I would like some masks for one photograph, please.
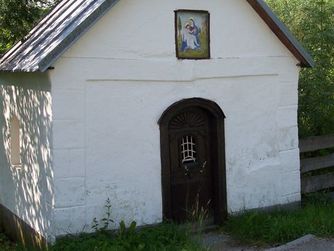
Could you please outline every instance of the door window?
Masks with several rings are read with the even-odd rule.
[[[196,145],[194,137],[187,135],[189,136],[184,136],[182,139],[181,147],[182,159],[182,164],[191,163],[196,163],[196,155],[197,157]]]

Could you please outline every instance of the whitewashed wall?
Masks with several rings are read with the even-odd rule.
[[[299,69],[295,60],[245,0],[215,0],[211,1],[193,0],[159,0],[122,0],[68,51],[58,61],[50,75],[52,86],[54,120],[53,129],[53,145],[55,176],[55,194],[54,231],[55,235],[71,232],[89,231],[93,217],[103,218],[105,200],[110,197],[113,210],[113,218],[117,222],[123,219],[127,221],[136,220],[140,225],[161,222],[162,216],[160,134],[157,122],[161,115],[171,104],[184,98],[201,97],[215,101],[226,114],[226,144],[228,208],[230,214],[241,210],[300,201],[300,191],[297,116],[297,86]],[[208,10],[211,15],[211,60],[192,61],[188,60],[177,60],[175,56],[174,27],[174,9],[193,9]]]
[[[48,238],[50,227],[50,222],[52,213],[53,193],[53,177],[51,165],[51,121],[52,117],[51,106],[51,86],[46,74],[24,74],[18,73],[12,74],[0,73],[0,203],[27,223],[39,233]],[[10,159],[10,121],[13,115],[17,116],[20,122],[21,158],[21,165],[12,167]]]

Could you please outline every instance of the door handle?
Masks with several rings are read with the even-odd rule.
[[[200,173],[203,173],[206,167],[207,163],[207,161],[204,161],[201,168],[200,169]]]
[[[185,164],[183,165],[185,170],[185,176],[187,176],[191,178],[191,174],[192,170],[194,170],[198,169],[201,174],[204,173],[205,167],[206,169],[207,161],[204,161],[201,165],[198,163],[191,163]]]

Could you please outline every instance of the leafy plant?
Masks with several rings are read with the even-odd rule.
[[[95,218],[93,220],[92,225],[92,229],[96,232],[101,231],[105,231],[109,229],[110,225],[114,223],[114,220],[111,218],[112,214],[112,210],[111,201],[109,197],[106,201],[105,205],[104,207],[106,211],[105,213],[105,217],[100,220],[100,221]]]
[[[140,250],[154,251],[158,250],[167,251],[181,250],[186,251],[198,251],[203,250],[200,245],[195,242],[191,237],[187,229],[173,224],[163,224],[153,227],[146,227],[139,230],[135,221],[132,221],[128,227],[124,221],[119,222],[119,229],[112,231],[108,231],[110,224],[115,223],[112,219],[112,209],[110,200],[108,197],[104,207],[106,211],[105,217],[100,220],[96,218],[93,219],[92,228],[95,232],[92,234],[82,234],[79,236],[67,236],[57,241],[55,246],[52,247],[51,251],[70,251],[74,250],[87,251],[95,250],[110,251],[142,251]]]
[[[125,237],[125,236],[134,235],[136,232],[137,223],[134,221],[133,220],[129,227],[130,228],[127,228],[125,222],[123,221],[121,221],[119,225],[118,235],[121,239]]]
[[[111,206],[111,202],[109,198],[108,198],[105,205],[106,213],[106,218],[105,216],[102,220],[103,225],[102,230],[107,230],[109,228],[110,224],[114,223],[114,222],[111,218],[111,212],[112,214]]]

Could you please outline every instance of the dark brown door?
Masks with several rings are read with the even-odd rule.
[[[171,198],[171,209],[172,219],[178,222],[183,222],[187,220],[195,219],[199,216],[205,216],[213,219],[215,201],[214,200],[213,163],[211,151],[210,147],[212,146],[210,136],[212,135],[210,125],[210,115],[204,109],[194,107],[182,110],[171,119],[168,127],[169,135],[170,170]]]
[[[226,183],[224,127],[224,122],[225,116],[222,110],[215,102],[200,98],[190,98],[181,100],[173,104],[164,112],[159,120],[161,143],[162,182],[163,212],[164,219],[182,222],[192,218],[195,213],[195,221],[198,213],[207,215],[208,219],[206,223],[212,223],[220,224],[226,219],[227,213],[226,190]]]

